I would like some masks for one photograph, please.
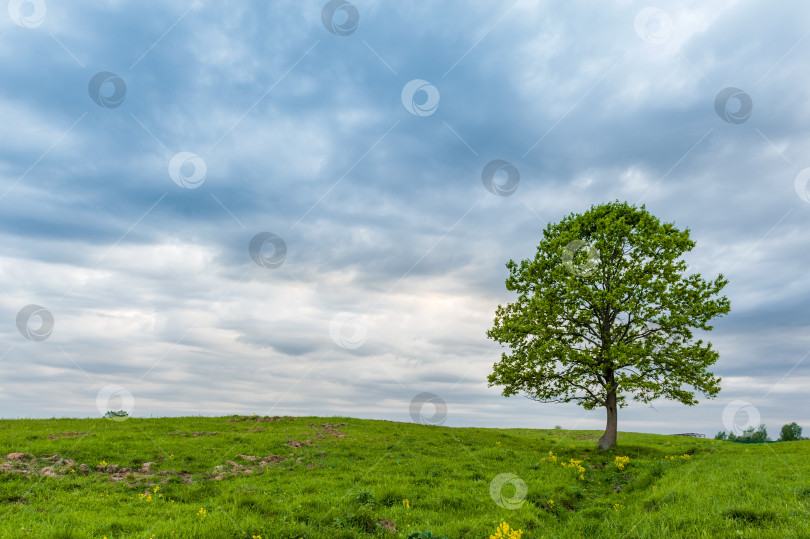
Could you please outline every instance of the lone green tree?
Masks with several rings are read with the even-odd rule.
[[[791,422],[793,423],[783,425],[781,429],[781,435],[778,441],[796,441],[802,439],[802,427],[795,422]]]
[[[508,264],[507,289],[519,293],[516,302],[497,307],[493,327],[486,335],[507,347],[488,378],[489,386],[503,386],[504,397],[523,393],[532,400],[549,403],[576,402],[588,410],[604,406],[607,418],[605,431],[598,444],[602,450],[616,445],[618,408],[626,406],[628,397],[645,404],[662,397],[690,405],[696,404],[695,390],[712,399],[720,392],[719,379],[707,370],[720,357],[710,344],[693,338],[693,329],[711,331],[710,320],[731,310],[727,297],[717,297],[728,281],[721,275],[709,282],[697,274],[684,275],[688,267],[680,256],[694,248],[688,229],[681,231],[671,223],[662,223],[645,209],[617,201],[595,206],[583,214],[572,214],[545,228],[534,258]]]

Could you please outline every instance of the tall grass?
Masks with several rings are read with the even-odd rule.
[[[0,425],[0,534],[4,537],[176,537],[313,538],[404,537],[423,530],[453,538],[489,538],[503,521],[525,537],[810,537],[810,441],[749,445],[683,437],[620,432],[618,447],[606,453],[595,450],[600,431],[452,428],[346,418],[271,418],[230,416],[215,418],[1,420]]]

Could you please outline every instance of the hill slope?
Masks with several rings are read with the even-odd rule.
[[[523,537],[771,537],[810,536],[810,442],[748,445],[672,436],[620,432],[618,447],[606,454],[595,450],[600,431],[452,428],[347,418],[229,416],[115,420],[91,419],[0,420],[0,533],[4,537],[313,537],[406,537],[412,532],[427,531],[452,538],[489,538],[502,521],[523,532]]]

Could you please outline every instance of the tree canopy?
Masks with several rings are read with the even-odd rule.
[[[781,429],[781,435],[778,441],[796,441],[802,439],[802,427],[795,422],[791,422],[791,423],[783,425]]]
[[[771,441],[768,436],[766,427],[764,424],[761,424],[757,427],[750,426],[737,436],[733,431],[727,434],[723,431],[718,432],[714,439],[716,440],[739,441]]]
[[[695,390],[710,398],[718,395],[720,380],[708,370],[720,357],[710,343],[693,337],[693,330],[712,331],[709,321],[730,311],[728,298],[716,296],[728,282],[721,274],[709,282],[696,273],[686,274],[687,266],[681,257],[696,246],[687,229],[679,230],[671,223],[662,223],[644,208],[617,201],[595,206],[583,214],[572,214],[546,227],[533,259],[507,262],[506,288],[519,294],[514,302],[497,307],[493,327],[486,334],[509,349],[494,366],[488,385],[503,385],[503,396],[523,394],[538,402],[576,402],[586,409],[607,408],[607,426],[599,445],[603,450],[616,444],[617,408],[627,406],[627,398],[646,403],[662,398],[675,400],[690,406],[696,404]]]

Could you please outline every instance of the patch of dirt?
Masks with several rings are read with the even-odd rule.
[[[303,458],[296,458],[292,452],[289,456],[271,455],[263,457],[252,455],[244,455],[240,454],[235,457],[246,461],[250,464],[241,464],[227,459],[223,465],[216,466],[211,472],[206,472],[204,480],[221,481],[230,477],[235,477],[253,473],[257,469],[255,465],[257,463],[259,469],[276,465],[285,461],[292,461],[291,464],[303,464]],[[311,469],[321,467],[323,463],[317,462],[309,462],[306,469]],[[290,467],[287,469],[291,470],[294,468]]]
[[[224,464],[216,466],[214,470],[205,474],[207,480],[221,481],[229,477],[234,477],[253,473],[255,470],[255,466],[244,465],[227,459]],[[253,463],[257,463],[260,468],[274,465],[287,460],[293,459],[295,455],[291,454],[286,457],[278,455],[270,455],[263,457],[252,455],[244,455],[240,454],[235,457]],[[301,463],[301,459],[297,459],[296,463]]]
[[[65,459],[61,458],[58,454],[54,454],[49,457],[42,457],[41,460],[46,461],[50,463],[54,466],[71,466],[71,467],[75,465],[75,461],[71,459]]]
[[[88,435],[86,432],[71,431],[73,432],[64,432],[55,434],[51,434],[47,435],[47,439],[55,440],[64,439],[71,439],[76,437]],[[90,434],[91,437],[95,434]]]
[[[158,482],[167,483],[170,476],[178,477],[185,483],[193,483],[192,474],[185,470],[179,472],[172,470],[155,471],[153,462],[143,463],[140,468],[123,467],[117,464],[108,464],[92,466],[61,457],[57,454],[37,457],[29,453],[19,452],[11,452],[4,457],[0,456],[0,475],[16,473],[30,477],[36,475],[55,478],[70,474],[93,474],[106,475],[112,482],[134,481],[140,484],[144,482]],[[255,471],[287,461],[291,469],[293,464],[304,464],[303,458],[290,453],[289,456],[269,455],[263,457],[252,455],[237,454],[235,458],[246,462],[243,464],[229,460],[202,475],[199,480],[212,480],[219,481],[232,477],[251,474]],[[302,441],[290,439],[283,445],[292,448],[317,447],[317,441],[333,438],[338,439],[345,438],[345,434],[339,431],[346,423],[332,424],[328,422],[323,424],[311,423],[307,426],[314,428],[314,432],[306,434],[307,438]],[[224,421],[233,422],[255,421],[260,422],[280,422],[295,419],[291,417],[244,416]],[[87,433],[75,431],[48,435],[50,439],[59,439],[83,436]],[[169,435],[186,437],[214,436],[219,432],[195,432],[191,433],[175,432]],[[307,469],[322,467],[322,462],[306,462]],[[256,426],[250,432],[266,429]]]
[[[290,439],[289,441],[284,444],[286,445],[293,448],[299,448],[304,446],[305,445],[309,445],[309,446],[313,445],[312,441],[308,439],[303,442],[299,442],[295,440]]]
[[[307,446],[314,447],[317,445],[312,440],[326,439],[329,436],[340,439],[345,437],[345,434],[338,431],[338,428],[345,426],[345,423],[334,425],[328,422],[320,425],[312,423],[308,424],[309,427],[313,427],[317,430],[313,433],[306,433],[310,438],[300,441],[289,438],[284,444],[286,446],[292,448],[302,448]],[[242,458],[246,458],[245,456],[237,455]]]
[[[179,477],[182,482],[187,484],[193,483],[192,474],[187,471],[162,470],[158,471],[153,470],[153,462],[143,463],[140,468],[123,467],[117,464],[98,465],[92,468],[84,463],[77,464],[74,460],[62,458],[57,453],[50,456],[39,457],[26,453],[10,453],[4,457],[0,457],[0,478],[4,474],[20,474],[28,477],[41,476],[56,478],[72,474],[95,474],[108,476],[109,480],[113,482],[131,481],[152,485],[158,482],[168,483],[169,476]],[[227,472],[237,470],[242,473],[252,473],[252,468],[244,467],[230,461],[225,461],[232,466]],[[263,459],[262,466],[289,458],[272,455]]]
[[[307,425],[321,430],[315,432],[314,437],[317,439],[323,439],[330,435],[336,438],[344,438],[345,434],[337,431],[337,429],[346,425],[345,423],[341,423],[334,425],[328,422],[323,424],[319,425],[312,423]]]
[[[252,474],[254,468],[247,467],[230,460],[226,460],[224,465],[220,465],[215,467],[213,472],[207,472],[207,477],[216,481],[220,481],[228,477],[233,476]]]
[[[222,422],[234,423],[239,422],[249,421],[266,422],[279,422],[291,420],[295,418],[288,416],[281,417],[277,416],[262,416],[255,415],[251,416],[241,416],[237,418],[233,419],[223,420]]]
[[[38,458],[31,454],[15,452],[6,455],[4,460],[0,461],[0,472],[7,473],[15,473],[25,475],[39,474],[51,477],[55,477],[66,474],[75,467],[75,462],[71,459],[64,459],[55,454],[51,456]]]

